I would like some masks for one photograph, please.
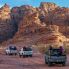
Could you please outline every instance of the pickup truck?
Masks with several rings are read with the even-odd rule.
[[[60,49],[53,49],[51,50],[47,50],[45,53],[45,64],[49,64],[47,65],[50,66],[55,63],[58,64],[63,64],[61,65],[65,66],[67,57],[66,58],[66,53],[64,52],[61,54],[59,50]]]
[[[5,51],[6,55],[17,55],[17,48],[14,46],[10,46],[8,47],[7,47]]]
[[[32,48],[28,47],[26,48],[21,48],[21,51],[20,49],[19,54],[20,58],[21,56],[26,57],[30,56],[31,58],[33,53]]]

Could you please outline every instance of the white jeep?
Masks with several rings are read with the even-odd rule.
[[[10,46],[7,48],[6,49],[5,51],[6,55],[17,55],[17,48],[14,46]]]
[[[21,51],[20,49],[19,54],[20,58],[22,56],[24,57],[28,56],[32,57],[33,52],[32,49],[33,48],[26,47],[25,48],[21,48]]]

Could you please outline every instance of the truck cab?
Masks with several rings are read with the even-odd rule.
[[[33,48],[27,47],[23,48],[21,48],[20,52],[19,50],[19,54],[20,58],[21,56],[25,57],[28,56],[32,57],[33,52],[32,49]]]
[[[5,51],[6,55],[17,55],[17,50],[16,46],[10,46],[8,47],[7,47]]]
[[[61,65],[65,66],[67,57],[66,58],[66,54],[65,50],[62,54],[59,49],[58,47],[58,49],[54,48],[50,50],[47,50],[45,53],[45,64],[48,64],[49,66],[55,63],[58,64],[63,64]]]

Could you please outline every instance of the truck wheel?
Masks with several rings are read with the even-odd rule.
[[[32,57],[32,55],[29,56]]]
[[[23,55],[23,59],[24,58],[27,56]]]
[[[12,54],[8,53],[9,56]]]
[[[17,54],[18,53],[15,53],[15,57]]]
[[[52,66],[52,63],[50,62],[48,62],[48,66]]]
[[[26,57],[29,57],[29,55],[26,55]]]
[[[46,62],[45,60],[45,64],[48,64],[47,60]]]
[[[6,54],[7,56],[7,53]]]
[[[66,65],[64,61],[62,64],[62,66],[65,66]]]
[[[21,55],[18,56],[21,58]]]
[[[48,63],[45,58],[45,64],[49,64]]]

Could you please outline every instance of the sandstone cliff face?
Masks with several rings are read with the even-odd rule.
[[[10,13],[11,13],[10,10],[9,6],[6,4],[1,8],[0,9],[0,42],[5,41],[3,40],[8,40],[8,39],[13,37],[15,30],[14,24],[12,23]]]
[[[52,11],[56,8],[58,7],[55,3],[43,2],[42,1],[39,8],[45,12],[46,13],[48,13]]]
[[[21,22],[21,24],[20,22],[18,29],[19,27],[18,31],[21,33],[25,33],[23,34],[27,33],[26,34],[32,33],[36,34],[34,33],[40,32],[40,30],[45,28],[46,25],[41,23],[41,22],[38,16],[39,16],[37,12],[31,14],[27,14],[27,16],[24,16]]]
[[[24,6],[17,7],[13,7],[11,10],[11,16],[14,22],[18,24],[19,24],[21,20],[22,20],[24,16],[27,16],[27,14],[31,14],[37,10],[31,6],[27,5],[22,5]]]
[[[63,43],[64,38],[66,40],[65,36],[69,37],[66,35],[68,35],[68,31],[69,27],[68,23],[69,19],[68,20],[69,14],[68,16],[69,11],[68,8],[62,8],[52,3],[41,3],[40,7],[39,8],[35,8],[27,6],[24,6],[20,7],[21,12],[22,11],[21,15],[22,13],[22,16],[18,26],[18,33],[17,31],[16,35],[20,35],[19,38],[22,34],[23,37],[23,35],[27,35],[28,36],[30,34],[34,33],[34,34],[41,33],[39,34],[44,34],[42,38],[39,37],[39,40],[38,40],[34,41],[36,44],[36,41],[38,42],[39,41],[40,43],[45,42],[46,43],[45,41],[48,41],[47,44],[48,42],[54,42],[55,39],[55,42],[60,42],[60,39]],[[53,36],[51,35],[53,31],[55,31],[55,35]],[[49,37],[47,38],[47,34],[50,35],[50,38]],[[57,32],[59,36],[56,35],[56,30]],[[49,41],[49,39],[51,39],[51,41]],[[33,35],[31,36],[35,37]],[[43,40],[46,39],[47,39],[47,40]],[[46,36],[44,36],[45,34]],[[52,39],[53,37],[53,41]]]
[[[39,16],[41,21],[45,23],[47,24],[45,25],[55,25],[59,26],[59,32],[63,33],[65,36],[69,37],[69,36],[67,36],[69,33],[68,34],[69,30],[68,32],[69,28],[68,30],[69,24],[69,18],[68,20],[69,16],[69,8],[63,8],[62,6],[62,8],[54,4],[50,3],[42,3],[41,7],[42,6],[43,6],[42,10],[44,8],[45,9],[46,6],[46,10],[44,10],[41,11]],[[51,8],[51,10],[49,10],[50,6]],[[48,5],[48,9],[47,8]],[[49,4],[50,4],[50,5],[49,6]],[[53,6],[53,7],[52,8],[52,6]]]
[[[0,20],[3,20],[10,19],[10,8],[6,3],[4,6],[0,8]]]
[[[1,32],[4,33],[0,35],[2,35],[1,39],[3,39],[3,37],[5,41],[6,40],[5,38],[8,38],[8,36],[11,37],[13,36],[11,35],[14,34],[16,35],[12,37],[15,37],[12,39],[14,40],[18,38],[16,37],[20,38],[22,36],[23,38],[26,34],[27,37],[30,33],[32,36],[38,34],[36,33],[40,34],[39,36],[41,37],[40,35],[43,35],[43,34],[47,36],[44,37],[48,36],[46,34],[51,35],[51,33],[54,31],[58,31],[56,32],[61,33],[60,37],[63,36],[69,37],[69,8],[64,8],[60,7],[53,3],[46,2],[42,2],[40,5],[40,7],[35,8],[31,6],[27,5],[25,5],[18,7],[13,7],[10,11],[9,6],[6,5],[1,8],[0,9],[0,25],[1,29],[5,29],[3,30],[7,31],[7,35],[3,35],[6,33],[2,30]],[[3,28],[2,24],[6,27],[7,28]],[[39,38],[40,40],[44,40],[41,38],[41,39]],[[9,30],[6,30],[7,29]],[[55,36],[56,38],[56,35]]]
[[[48,19],[50,18],[48,17],[52,15],[50,13],[54,10],[60,6],[55,5],[57,4],[46,2],[41,2],[40,7],[37,9],[39,14],[39,18],[40,18],[42,22],[46,22],[47,23],[48,22],[49,23]]]
[[[58,45],[63,44],[64,41],[66,41],[66,37],[61,33],[59,31],[59,26],[55,25],[52,25],[48,26],[48,27],[50,31],[48,31],[48,33],[42,37],[37,41],[37,45],[39,43],[40,44],[44,43],[45,44],[51,44]]]
[[[51,24],[56,25],[60,26],[59,27],[59,32],[64,33],[62,34],[67,35],[67,32],[69,35],[68,31],[69,23],[69,18],[68,20],[69,16],[69,9],[67,8],[57,8],[53,11],[52,12],[51,14],[54,13],[52,16],[51,20]],[[49,21],[50,21],[50,20],[49,19]]]

